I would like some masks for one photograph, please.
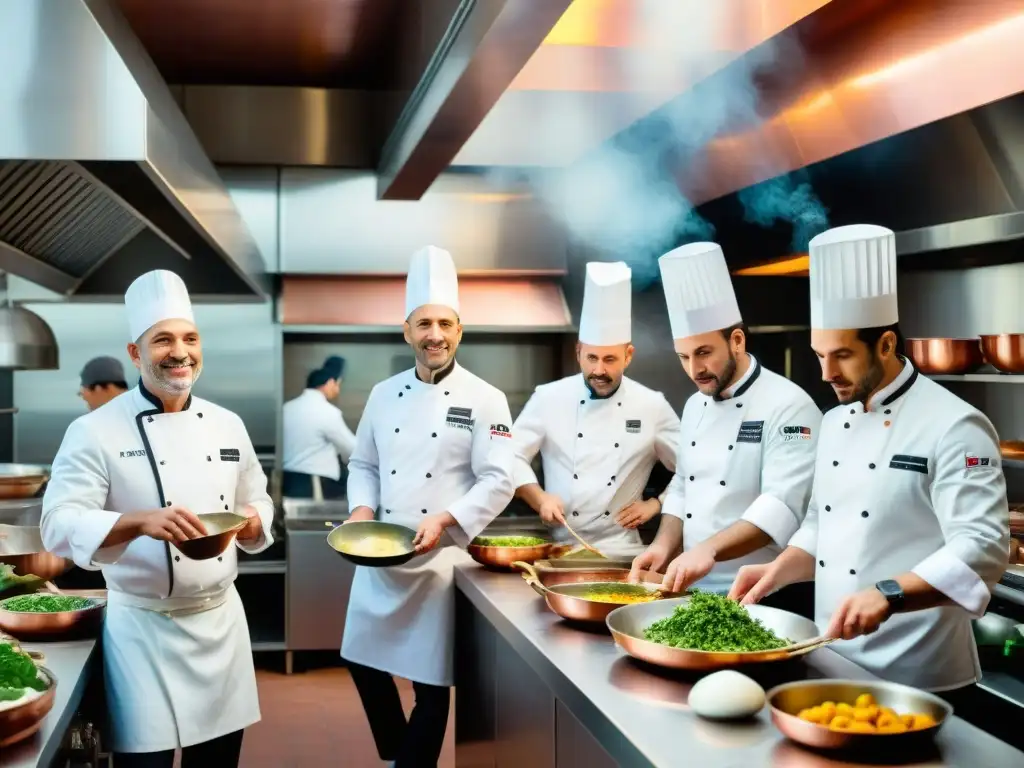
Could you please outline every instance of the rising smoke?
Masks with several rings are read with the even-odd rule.
[[[791,42],[774,38],[738,58],[714,48],[737,23],[737,4],[718,0],[643,0],[637,3],[642,38],[646,41],[644,56],[624,56],[625,75],[631,96],[653,106],[652,89],[664,94],[667,102],[649,118],[608,140],[597,125],[589,136],[579,114],[563,115],[579,131],[582,145],[599,147],[565,169],[551,174],[527,174],[538,195],[561,217],[574,238],[599,255],[627,261],[632,268],[634,286],[641,288],[658,279],[657,257],[684,242],[715,239],[715,227],[698,213],[680,191],[677,175],[701,172],[693,160],[709,141],[738,127],[750,129],[758,124],[756,78],[760,71],[800,67],[800,53]],[[749,188],[738,196],[749,222],[768,228],[785,221],[793,225],[793,246],[804,251],[809,238],[828,227],[827,214],[805,177],[782,177]],[[687,96],[669,101],[669,94],[684,92]]]

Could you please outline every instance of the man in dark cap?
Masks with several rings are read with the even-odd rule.
[[[127,391],[128,387],[122,363],[113,357],[103,356],[92,359],[85,365],[80,374],[81,380],[79,395],[86,403],[90,411],[95,410],[119,395]]]
[[[342,412],[331,402],[338,396],[345,363],[343,357],[331,356],[325,361],[322,367],[310,373],[303,393],[284,404],[282,414],[283,496],[298,498],[329,499],[344,497],[344,485],[341,481],[342,470],[338,455],[346,464],[355,446],[356,438],[344,421]]]

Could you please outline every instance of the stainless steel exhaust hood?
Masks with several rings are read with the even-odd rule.
[[[263,260],[231,198],[156,69],[119,11],[107,0],[5,0],[0,6],[0,59],[4,64],[0,88],[0,268],[64,295],[95,300],[121,297],[131,280],[148,269],[165,268],[179,272],[196,299],[262,300],[267,296]]]

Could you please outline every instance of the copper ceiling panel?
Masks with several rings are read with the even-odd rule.
[[[879,140],[1024,91],[1024,5],[1018,0],[988,0],[984,2],[961,2],[954,0],[906,0],[897,4],[872,3],[853,18],[848,5],[832,3],[799,29],[805,52],[800,77],[767,77],[759,82],[759,113],[767,118],[759,125],[739,127],[711,142],[697,157],[688,158],[680,184],[688,199],[698,204]]]
[[[213,85],[267,85],[370,88],[388,87],[394,74],[393,60],[398,44],[397,28],[404,9],[416,0],[117,0],[131,26],[167,82],[178,84]]]
[[[405,277],[310,277],[284,276],[282,280],[280,307],[282,325],[288,326],[329,326],[377,328],[394,327],[397,331],[404,321]],[[555,330],[571,329],[571,319],[558,279],[501,278],[460,275],[459,295],[462,322],[465,328]]]

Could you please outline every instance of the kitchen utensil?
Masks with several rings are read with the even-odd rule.
[[[588,551],[600,558],[604,558],[604,555],[597,549],[589,544],[584,540],[572,529],[570,525],[567,522],[564,524],[567,531]]]
[[[863,749],[885,751],[917,747],[926,747],[953,712],[952,707],[938,696],[904,685],[882,681],[862,681],[827,679],[821,680],[790,682],[773,688],[766,693],[773,722],[786,737],[805,746],[822,749]],[[853,705],[857,696],[864,693],[871,694],[879,706],[889,707],[899,714],[928,714],[937,722],[933,727],[896,734],[874,734],[832,730],[827,727],[802,720],[796,715],[802,710],[816,706],[826,701]]]
[[[605,582],[626,583],[630,572],[629,568],[611,567],[601,567],[594,565],[578,568],[552,568],[545,565],[551,561],[539,560],[532,563],[533,568],[543,586],[551,587],[561,584],[595,582]],[[641,582],[657,585],[663,582],[664,575],[649,571],[641,571]]]
[[[402,564],[412,559],[416,555],[414,543],[416,531],[401,525],[376,521],[356,521],[335,527],[327,536],[327,544],[344,558],[357,565],[376,567],[388,567]],[[404,551],[400,554],[385,556],[369,556],[346,551],[346,544],[350,548],[352,544],[370,536],[398,543]]]
[[[12,565],[15,574],[21,576],[34,575],[45,581],[55,578],[67,572],[74,565],[73,561],[45,551],[42,540],[40,528],[36,526],[22,526],[0,525],[0,563]]]
[[[620,557],[616,556],[604,558],[596,557],[588,551],[579,548],[580,556],[560,558],[553,557],[549,551],[548,558],[534,562],[536,566],[542,570],[614,569],[627,571],[631,568],[634,556]]]
[[[537,573],[529,563],[515,563],[524,571],[523,577],[529,585],[543,597],[551,610],[563,618],[575,621],[601,624],[612,611],[623,606],[619,603],[611,603],[590,599],[586,596],[597,590],[613,589],[618,592],[648,597],[654,594],[660,600],[664,594],[652,584],[628,584],[621,582],[588,582],[561,584],[549,588],[543,585]]]
[[[238,532],[246,525],[248,518],[242,515],[227,512],[196,515],[207,530],[207,535],[181,542],[174,542],[174,546],[189,559],[198,561],[210,559],[222,555],[233,542]]]
[[[1024,333],[1012,333],[1014,334],[981,335],[981,344],[985,360],[999,370],[1006,373],[1024,373]]]
[[[518,561],[528,563],[532,563],[546,556],[552,546],[550,542],[535,545],[522,547],[502,546],[486,546],[472,543],[467,547],[467,551],[474,560],[487,568],[498,570],[513,570],[513,564]],[[502,536],[531,536],[530,534],[508,533],[503,533]]]
[[[1017,460],[1024,460],[1024,441],[1018,440],[1002,440],[1000,443],[1000,451],[1001,455],[1004,459]]]
[[[0,500],[31,498],[36,495],[49,478],[49,468],[41,465],[7,464],[0,464]]]
[[[77,637],[96,633],[102,625],[105,611],[106,601],[89,598],[94,601],[90,606],[77,610],[45,613],[41,612],[20,612],[8,610],[5,605],[11,598],[0,600],[0,628],[23,640],[42,636],[51,637],[62,635],[73,635]]]
[[[917,369],[926,374],[964,374],[973,372],[984,364],[984,360],[979,337],[961,339],[943,338],[915,338],[906,340],[907,352]]]
[[[0,710],[0,748],[6,747],[26,739],[34,734],[40,727],[43,720],[52,709],[58,681],[55,675],[47,667],[38,667],[39,676],[50,683],[49,687],[42,695],[35,699],[10,709]]]
[[[711,652],[676,648],[644,639],[644,630],[654,622],[672,615],[677,606],[687,604],[689,597],[678,598],[618,607],[608,615],[607,624],[617,644],[630,656],[655,665],[674,669],[697,670],[710,670],[756,663],[780,661],[808,653],[824,644],[813,621],[793,613],[759,605],[745,606],[750,616],[761,621],[763,625],[781,638],[787,638],[793,642],[790,646],[768,651],[744,652]]]

